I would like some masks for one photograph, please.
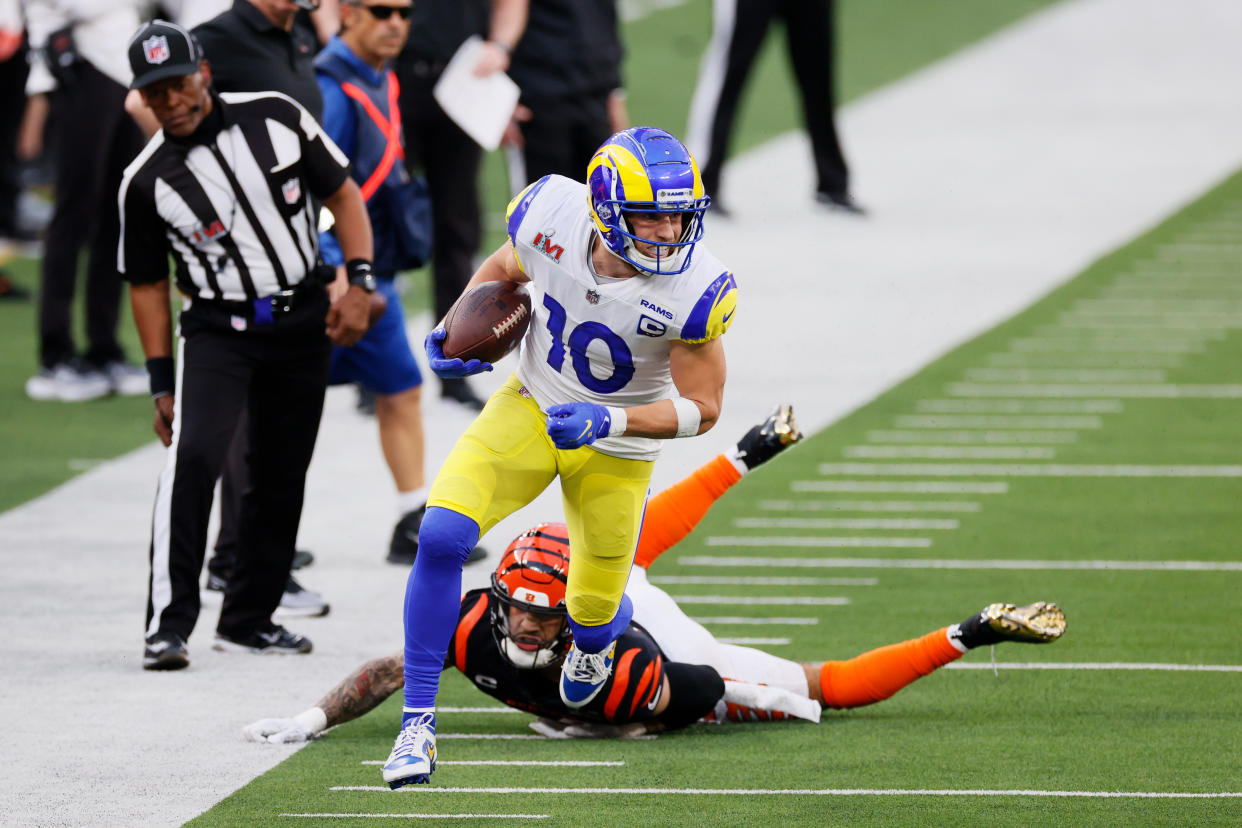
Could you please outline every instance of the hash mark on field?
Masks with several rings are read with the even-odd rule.
[[[648,580],[653,583],[666,584],[736,585],[770,585],[833,586],[875,586],[879,579],[870,578],[756,577],[704,576],[651,576]]]
[[[893,530],[954,530],[960,527],[957,519],[926,519],[870,518],[865,519],[847,518],[737,518],[732,522],[737,528],[767,529],[789,528],[794,529],[845,529],[868,530],[874,529]]]
[[[1095,415],[1071,416],[1051,415],[900,415],[894,418],[895,425],[900,429],[922,428],[939,429],[1097,429],[1102,426],[1102,417]]]
[[[850,599],[843,597],[797,596],[776,597],[758,596],[683,595],[670,596],[679,604],[740,605],[791,606],[843,606],[850,604]]]
[[[789,568],[882,568],[915,569],[994,570],[1095,570],[1118,571],[1242,571],[1242,561],[1128,561],[1106,560],[986,560],[847,558],[791,558],[728,556],[686,556],[678,559],[678,564],[687,566]]]
[[[1054,449],[1043,447],[1009,446],[962,446],[928,445],[862,445],[845,447],[842,455],[848,458],[970,459],[1010,460],[1035,459],[1054,459],[1055,453]],[[936,439],[935,435],[927,434],[924,439]]]
[[[1078,670],[1099,671],[1103,670],[1197,672],[1242,672],[1242,665],[1204,665],[1145,663],[1008,663],[998,662],[994,665],[989,663],[971,663],[955,662],[944,666],[949,669],[968,670],[990,670],[994,667],[998,669],[1021,670]]]
[[[966,482],[922,481],[862,481],[854,480],[824,481],[820,480],[810,481],[803,480],[791,482],[791,490],[797,492],[831,492],[908,494],[921,493],[948,494],[1004,494],[1008,492],[1008,484],[1003,482],[972,483]]]
[[[563,767],[618,767],[625,766],[625,762],[621,760],[576,761],[562,760],[452,760],[437,760],[437,766],[518,766]],[[385,764],[387,760],[363,760],[359,764],[370,766],[380,766]],[[515,710],[513,712],[525,712]]]
[[[765,500],[758,503],[759,509],[769,511],[832,511],[855,512],[954,512],[973,513],[981,511],[981,503],[966,501],[884,501],[849,500],[810,501],[794,500]]]
[[[453,819],[516,819],[537,820],[550,818],[549,814],[422,814],[412,813],[390,814],[358,813],[281,813],[280,817],[299,818],[332,819],[426,819],[430,820]]]
[[[820,474],[922,476],[1085,477],[1192,478],[1227,478],[1242,477],[1242,465],[1081,465],[1059,464],[946,464],[924,463],[915,464],[885,463],[824,463],[819,466]]]
[[[1077,441],[1077,433],[1072,431],[1022,431],[976,430],[873,430],[868,432],[867,439],[873,443],[909,443],[924,444],[932,442],[943,444],[1023,445],[1032,444],[1067,444]]]
[[[723,617],[694,617],[690,619],[701,624],[740,625],[772,625],[777,626],[784,625],[799,626],[816,625],[820,620],[816,617],[779,617],[765,618],[742,616],[725,616]]]
[[[926,548],[932,545],[931,538],[871,537],[819,537],[809,536],[757,537],[709,536],[705,543],[709,546],[774,547],[851,548]]]
[[[718,637],[717,640],[722,643],[743,646],[759,646],[763,645],[774,646],[781,646],[788,645],[793,641],[789,638],[777,637],[768,638],[766,637]]]
[[[916,402],[916,410],[922,413],[1006,414],[1088,414],[1121,413],[1124,406],[1120,400],[1053,400],[969,399],[923,399]]]
[[[798,796],[1005,796],[1030,797],[1194,799],[1242,798],[1242,792],[1147,792],[992,789],[721,789],[513,787],[459,787],[405,786],[395,792],[426,795],[441,793],[512,794],[654,795],[703,795],[748,796],[753,795]],[[390,793],[388,786],[332,786],[331,791],[358,791]]]
[[[1061,397],[1096,396],[1110,396],[1124,398],[1242,399],[1242,385],[1232,384],[1077,385],[1055,384],[1000,384],[950,383],[947,387],[947,393],[957,396],[999,396],[1052,398]]]

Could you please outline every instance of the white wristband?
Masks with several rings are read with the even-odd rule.
[[[701,413],[699,407],[694,401],[681,397],[673,397],[672,401],[677,415],[678,426],[676,434],[677,438],[697,436],[701,421]]]
[[[606,407],[611,421],[608,437],[619,437],[625,434],[628,423],[628,417],[626,409],[617,407]]]
[[[326,713],[320,707],[314,707],[303,712],[294,717],[294,720],[308,730],[312,734],[317,735],[323,732],[327,725]]]

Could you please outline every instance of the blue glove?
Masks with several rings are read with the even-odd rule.
[[[547,409],[546,430],[558,449],[572,449],[591,444],[597,440],[608,436],[611,424],[611,418],[605,406],[587,402],[574,402],[554,405]]]
[[[494,369],[492,364],[476,359],[465,361],[459,358],[447,358],[443,352],[442,343],[446,336],[446,332],[443,327],[437,327],[427,335],[424,344],[430,368],[439,377],[447,379],[462,378]]]

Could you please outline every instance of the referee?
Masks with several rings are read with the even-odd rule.
[[[134,84],[163,127],[126,171],[119,195],[121,222],[118,269],[131,285],[131,301],[155,400],[155,431],[170,450],[158,483],[153,518],[144,669],[179,669],[189,665],[186,644],[200,609],[198,588],[213,488],[239,416],[246,410],[249,426],[248,487],[242,499],[237,560],[225,594],[214,645],[216,649],[269,653],[310,653],[312,642],[271,622],[288,574],[302,506],[304,485],[322,410],[331,343],[355,343],[366,330],[370,291],[374,289],[371,230],[364,205],[345,158],[301,105],[278,93],[214,94],[208,65],[190,34],[176,25],[157,20],[135,33],[128,46]],[[312,196],[321,200],[336,218],[337,235],[347,261],[349,287],[331,302],[316,272],[317,236]],[[187,297],[179,318],[178,359],[173,367],[168,254],[174,258],[176,287]]]

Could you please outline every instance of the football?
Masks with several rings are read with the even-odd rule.
[[[444,324],[446,336],[442,344],[443,353],[447,358],[476,359],[492,363],[501,359],[517,347],[529,325],[531,317],[531,299],[525,287],[510,281],[494,281],[480,284],[463,294],[447,313]]]

